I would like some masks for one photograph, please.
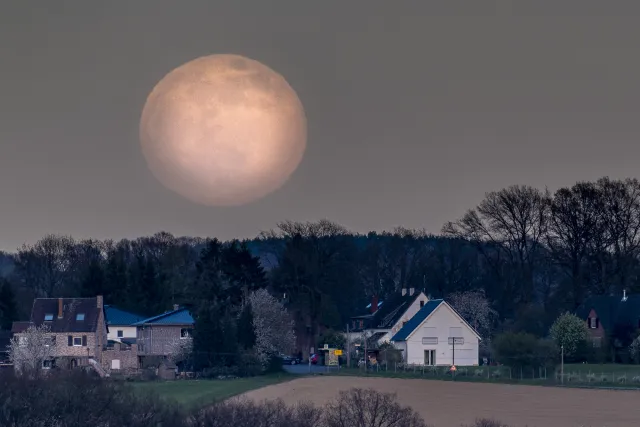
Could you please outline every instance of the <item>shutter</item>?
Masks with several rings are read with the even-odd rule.
[[[596,329],[599,328],[599,318],[596,318],[595,325]]]
[[[87,346],[87,337],[88,336],[84,335],[82,337],[82,346]]]
[[[68,346],[72,346],[73,344],[73,338],[72,336],[68,336]]]

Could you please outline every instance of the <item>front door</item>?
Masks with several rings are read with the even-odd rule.
[[[424,353],[424,364],[428,366],[435,366],[436,364],[436,351],[434,350],[425,350]]]

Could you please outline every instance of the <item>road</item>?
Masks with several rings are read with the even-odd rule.
[[[318,365],[299,364],[301,365],[283,365],[284,370],[292,374],[302,375],[307,374],[316,374],[329,372],[338,368]]]

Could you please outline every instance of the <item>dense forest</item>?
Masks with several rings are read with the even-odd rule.
[[[360,311],[375,294],[381,299],[404,288],[422,289],[432,297],[445,297],[455,292],[482,289],[496,314],[493,330],[517,330],[544,336],[559,313],[576,308],[589,295],[635,293],[640,287],[640,184],[636,179],[618,180],[603,178],[595,182],[581,182],[553,193],[526,186],[514,186],[486,194],[483,201],[458,219],[444,225],[439,236],[402,228],[383,233],[355,234],[328,220],[311,223],[285,222],[249,241],[221,242],[214,238],[175,237],[165,231],[149,237],[118,241],[76,240],[67,236],[48,235],[37,242],[0,255],[0,328],[8,328],[13,320],[28,318],[33,297],[104,296],[107,303],[145,315],[158,314],[178,304],[208,311],[216,318],[238,318],[242,300],[252,290],[265,287],[294,313],[298,337],[316,337],[326,328],[343,329],[350,315]]]

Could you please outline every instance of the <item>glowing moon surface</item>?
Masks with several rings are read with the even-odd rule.
[[[281,187],[299,165],[306,147],[307,127],[304,109],[297,95],[281,75],[261,63],[241,56],[224,54],[202,57],[189,62],[170,72],[152,90],[143,109],[140,125],[140,139],[143,154],[152,173],[165,187],[196,203],[213,206],[229,206],[246,204],[259,199]]]

